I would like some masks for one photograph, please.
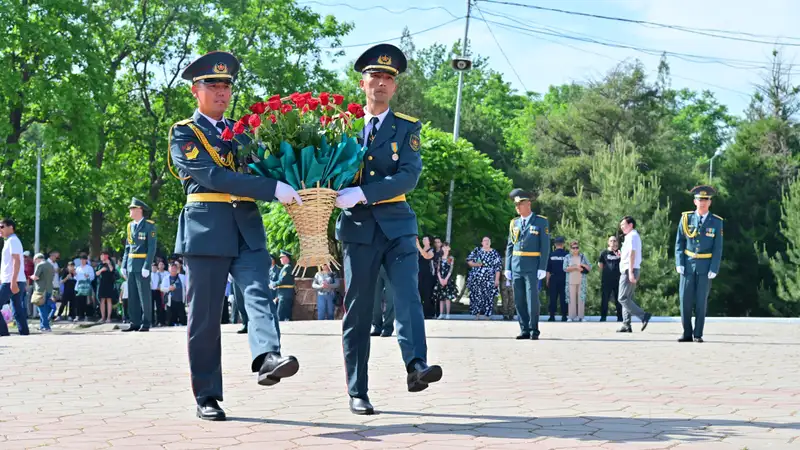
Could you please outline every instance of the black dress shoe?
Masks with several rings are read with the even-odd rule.
[[[561,320],[563,322],[567,322],[568,319],[567,316],[563,316]]]
[[[555,318],[554,316],[550,316],[548,319],[548,322],[555,322]]]
[[[632,329],[633,328],[624,326],[617,330],[618,333],[632,333]]]
[[[690,337],[683,336],[677,339],[678,342],[692,342],[694,338]]]
[[[524,333],[520,333],[516,338],[518,340],[530,339],[531,338],[531,334],[526,332],[522,332]]]
[[[539,340],[539,335],[537,334],[531,334],[530,339],[533,340]]]
[[[700,337],[695,337],[693,342],[702,343],[704,342],[702,338]]]
[[[197,417],[204,420],[215,421],[223,421],[227,419],[225,413],[221,408],[216,400],[208,400],[202,405],[197,405]]]
[[[296,374],[299,369],[299,361],[293,356],[283,357],[276,353],[267,353],[259,371],[258,384],[265,386],[270,386],[278,383],[283,378],[287,378]]]
[[[388,331],[384,330],[380,335],[380,337],[391,337],[393,333],[393,331]]]
[[[641,331],[644,331],[649,323],[650,319],[651,319],[652,315],[651,313],[645,312],[644,316],[642,320],[642,326]]]
[[[380,330],[376,327],[373,326],[370,335],[376,337],[381,335],[381,330]]]
[[[131,325],[127,328],[122,330],[122,332],[128,332],[139,331],[141,327],[139,326],[135,326]]]
[[[598,320],[601,322],[605,322],[607,321],[606,317],[602,317]]]
[[[441,380],[443,373],[442,368],[437,365],[429,366],[424,362],[420,360],[416,360],[408,366],[407,383],[409,393],[410,392],[419,392],[426,389],[430,383],[433,383]]]
[[[353,414],[360,415],[374,415],[374,409],[369,400],[355,397],[351,397],[349,402],[349,406],[350,410]]]
[[[149,332],[150,328],[148,327],[142,327],[137,331],[142,332]]]
[[[248,329],[247,326],[244,326],[243,328],[237,331],[237,334],[246,334],[248,333]]]

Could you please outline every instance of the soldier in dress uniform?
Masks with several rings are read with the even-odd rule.
[[[388,103],[396,91],[396,77],[406,69],[407,62],[403,53],[394,45],[380,44],[365,51],[355,63],[354,69],[362,74],[359,84],[366,95],[365,126],[360,142],[366,150],[360,174],[352,186],[339,191],[335,205],[343,210],[336,222],[336,237],[342,242],[346,287],[343,324],[343,346],[351,413],[357,414],[374,414],[374,409],[368,398],[367,372],[370,343],[370,327],[374,306],[375,287],[380,267],[384,266],[395,295],[396,332],[407,374],[407,387],[410,393],[421,391],[442,378],[442,367],[427,365],[427,349],[423,310],[418,289],[418,254],[416,244],[418,229],[416,216],[406,200],[406,194],[415,188],[422,169],[420,133],[421,125],[418,119],[391,110]]]
[[[683,334],[677,341],[682,342],[703,342],[703,332],[706,313],[708,295],[710,291],[711,281],[719,274],[723,247],[723,218],[709,213],[712,198],[717,192],[710,186],[702,185],[694,188],[690,191],[694,196],[695,211],[683,211],[677,230],[675,249],[676,270],[680,275],[679,295]],[[692,312],[696,313],[694,330],[692,324]]]
[[[129,210],[131,221],[127,226],[127,238],[121,267],[128,284],[129,312],[131,325],[122,332],[142,331],[146,332],[150,330],[153,307],[150,279],[150,270],[155,256],[157,240],[155,222],[144,219],[144,212],[151,210],[144,202],[134,197],[129,206]]]
[[[505,265],[505,277],[513,280],[514,296],[521,333],[515,338],[538,340],[540,333],[538,325],[540,309],[540,303],[538,295],[539,280],[545,279],[550,249],[549,223],[546,217],[533,214],[531,207],[532,194],[521,189],[515,189],[510,193],[510,197],[514,202],[519,217],[512,219],[509,228],[509,235],[506,248]]]
[[[184,70],[182,77],[192,83],[191,91],[198,101],[198,108],[191,118],[177,122],[170,130],[170,154],[188,199],[179,216],[175,253],[182,255],[185,265],[190,303],[188,326],[188,347],[192,387],[197,404],[197,416],[206,420],[225,420],[225,414],[217,402],[223,401],[222,388],[220,325],[228,273],[243,291],[245,307],[248,315],[248,339],[252,357],[251,370],[258,373],[258,384],[269,386],[295,374],[300,366],[296,358],[281,355],[280,333],[275,306],[268,292],[267,273],[270,263],[263,223],[255,199],[266,201],[278,200],[285,204],[302,201],[295,190],[284,183],[268,178],[242,173],[246,167],[240,159],[238,142],[222,140],[221,133],[235,122],[223,116],[230,102],[232,86],[239,68],[239,61],[227,52],[211,52],[194,61]]]
[[[295,279],[292,273],[294,267],[291,262],[292,254],[285,250],[280,250],[280,259],[282,266],[275,281],[273,281],[272,288],[276,290],[278,316],[280,321],[290,321],[292,317],[294,297],[295,297]]]
[[[394,309],[394,296],[389,278],[383,266],[381,266],[378,278],[376,284],[376,290],[374,298],[374,306],[372,320],[372,329],[370,336],[390,337],[393,333],[395,316]]]

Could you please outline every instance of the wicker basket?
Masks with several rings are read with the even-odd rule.
[[[294,275],[298,275],[301,269],[304,277],[307,267],[320,267],[324,264],[330,264],[338,269],[339,265],[330,252],[328,237],[328,226],[331,215],[334,209],[337,196],[337,191],[326,188],[310,188],[297,191],[303,202],[302,207],[295,202],[286,207],[288,212],[294,223],[300,242],[300,253],[295,264]]]

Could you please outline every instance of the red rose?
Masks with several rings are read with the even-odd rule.
[[[320,104],[320,100],[315,98],[312,98],[308,100],[308,106],[310,110],[316,110],[317,108]]]
[[[267,104],[263,102],[259,102],[254,104],[250,107],[250,111],[251,111],[256,114],[262,114],[266,111],[267,105]]]
[[[226,127],[224,131],[222,132],[221,137],[224,141],[230,141],[233,139],[234,135],[230,128]]]
[[[329,101],[330,101],[330,97],[329,93],[325,92],[323,92],[319,94],[319,98],[320,104],[324,106],[328,105]]]
[[[247,124],[249,123],[249,119],[251,115],[252,114],[246,114],[238,121],[241,122],[243,124]]]
[[[308,103],[304,104],[302,108],[301,113],[304,114],[310,111],[310,108]]]
[[[307,99],[305,100],[307,101],[312,98],[312,94],[311,92],[307,92],[303,94],[302,93],[303,98]]]
[[[234,124],[233,131],[234,134],[237,135],[243,134],[245,131],[245,126],[243,122],[239,121]],[[255,117],[259,117],[256,115],[252,116]]]
[[[365,116],[365,112],[363,108],[360,105],[357,111],[356,110],[355,116],[357,119],[361,118]]]
[[[276,118],[275,114],[270,114],[269,119],[273,124],[276,124],[277,122],[277,116]]]
[[[259,115],[252,115],[249,120],[249,125],[254,129],[260,126],[261,124],[261,120]]]
[[[297,108],[302,110],[304,106],[308,105],[307,104],[307,99],[306,101],[305,97],[300,96],[295,99],[295,105]]]
[[[269,98],[267,102],[267,103],[270,109],[274,111],[277,111],[281,109],[282,102],[280,97],[279,95],[275,95]]]
[[[331,123],[333,119],[329,116],[326,116],[324,115],[320,117],[320,124],[324,127]]]
[[[340,105],[343,103],[344,97],[343,95],[337,94],[333,94],[333,103],[336,105]]]
[[[289,99],[294,102],[298,98],[302,96],[303,95],[297,92],[293,92],[295,93],[290,94]]]
[[[286,114],[291,111],[292,111],[293,107],[289,104],[283,104],[280,111],[282,114]]]
[[[361,108],[361,105],[354,103],[350,103],[347,107],[347,111],[355,115],[357,110]]]

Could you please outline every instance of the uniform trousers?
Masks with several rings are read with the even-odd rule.
[[[344,301],[345,313],[343,319],[343,345],[348,392],[351,397],[367,398],[368,384],[367,372],[370,349],[370,328],[375,302],[376,283],[381,265],[384,266],[395,296],[396,333],[405,367],[415,360],[428,361],[423,309],[419,294],[418,275],[419,270],[418,253],[414,235],[403,236],[389,240],[377,224],[370,244],[343,242],[343,249],[346,290]]]
[[[557,311],[557,307],[559,304],[562,317],[567,317],[567,309],[568,307],[566,299],[566,280],[556,281],[551,277],[549,285],[549,312],[551,317],[555,316]]]
[[[150,287],[150,277],[143,277],[141,271],[132,271],[128,272],[129,313],[131,325],[135,327],[150,328],[151,322],[153,302]]]
[[[630,328],[631,324],[631,317],[635,316],[643,320],[645,312],[634,302],[634,296],[636,285],[635,283],[630,283],[629,279],[628,270],[626,269],[621,274],[619,280],[619,303],[621,304],[623,313],[623,326]],[[638,269],[633,269],[634,276],[638,282],[640,270]]]
[[[540,336],[540,331],[538,326],[540,311],[540,303],[538,295],[539,282],[536,272],[528,273],[515,273],[513,275],[514,297],[517,313],[519,325],[522,333],[529,333],[536,336]]]
[[[294,288],[278,288],[277,290],[278,308],[277,306],[278,316],[280,321],[290,321],[293,313],[293,304],[295,293]]]
[[[241,317],[241,323],[246,327],[248,323],[248,318],[245,306],[244,305],[244,298],[243,293],[240,287],[233,281],[231,284],[231,291],[232,291],[234,300],[232,304],[232,314],[233,316],[232,321],[234,324],[237,323],[237,316]],[[268,293],[271,295],[271,292]]]
[[[192,387],[197,403],[201,405],[209,399],[223,401],[221,357],[221,337],[220,324],[228,273],[242,289],[248,318],[248,341],[252,358],[251,371],[258,372],[268,352],[280,353],[280,332],[275,305],[269,297],[267,284],[270,256],[266,249],[251,250],[239,234],[239,257],[183,255],[187,273],[188,295],[190,302],[188,322],[188,348]]]
[[[680,309],[683,328],[683,337],[691,337],[702,338],[703,333],[707,307],[707,301],[711,286],[711,282],[706,274],[693,272],[686,273],[680,277]],[[692,326],[692,315],[694,311],[695,319],[694,330]]]

